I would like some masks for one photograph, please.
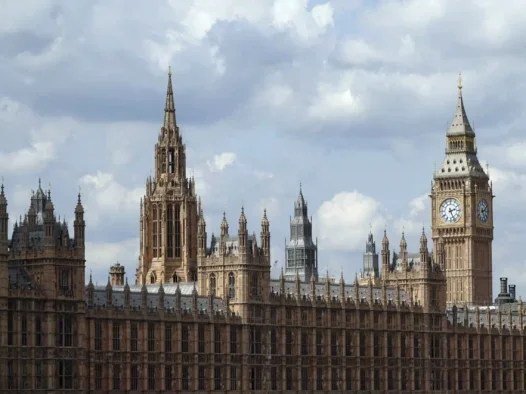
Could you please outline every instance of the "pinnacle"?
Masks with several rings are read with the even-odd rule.
[[[456,110],[451,124],[447,132],[447,136],[470,136],[474,138],[475,134],[469,122],[464,105],[463,101],[462,90],[462,80],[459,74],[458,91],[458,96]]]
[[[167,129],[176,129],[176,123],[175,108],[172,83],[172,76],[171,69],[169,69],[168,78],[168,83],[166,96],[165,111],[164,122],[163,126]]]

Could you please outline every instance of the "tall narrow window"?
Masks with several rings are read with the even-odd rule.
[[[230,272],[228,278],[228,297],[232,299],[235,299],[235,277],[234,273]]]
[[[73,360],[58,360],[58,389],[73,389]]]
[[[173,378],[172,373],[172,366],[170,365],[165,365],[165,391],[167,391],[167,392],[172,390],[172,382]]]
[[[251,277],[251,294],[253,297],[257,297],[259,293],[259,286],[257,273],[253,273]]]
[[[43,337],[42,320],[41,316],[36,316],[35,319],[35,346],[43,346]]]
[[[205,351],[205,329],[204,325],[200,324],[199,323],[198,330],[198,352],[200,353],[204,353]]]
[[[102,389],[102,385],[103,373],[102,364],[96,364],[95,367],[95,388],[96,390],[100,390]]]
[[[181,351],[184,353],[188,353],[189,351],[189,334],[188,325],[184,324],[182,327],[182,336]]]
[[[58,323],[58,346],[72,347],[72,316],[60,316]]]
[[[42,363],[41,361],[37,361],[35,364],[35,388],[38,389],[43,389],[43,380],[42,367]]]
[[[153,215],[152,222],[152,238],[153,252],[153,256],[154,258],[158,257],[158,246],[157,242],[158,238],[157,233],[157,225],[158,217],[157,206],[153,204],[152,213],[152,217]]]
[[[138,350],[138,328],[136,323],[132,323],[131,328],[130,342],[131,351],[133,352],[137,352]]]
[[[21,346],[27,346],[28,344],[28,335],[27,318],[26,316],[22,316],[21,321]]]
[[[148,365],[148,390],[155,390],[155,389],[156,383],[155,385],[156,379],[156,370],[155,365]]]
[[[117,391],[120,390],[120,384],[121,378],[120,380],[121,370],[121,365],[119,364],[114,364],[113,367],[113,390]]]
[[[216,278],[215,274],[212,273],[209,278],[209,294],[214,295],[216,294]]]
[[[162,173],[166,173],[166,150],[164,149],[162,149],[161,160],[161,171]]]
[[[180,204],[176,204],[175,207],[175,226],[174,230],[175,234],[175,258],[181,258],[181,209]]]
[[[171,353],[172,351],[172,326],[169,324],[168,323],[165,327],[165,353]]]
[[[216,354],[220,354],[221,352],[221,329],[218,327],[217,326],[214,330],[214,351]]]
[[[170,148],[168,152],[168,157],[169,173],[172,174],[175,172],[175,150],[172,148]]]
[[[131,381],[131,390],[138,390],[139,386],[139,369],[138,365],[131,365],[130,369]]]
[[[231,326],[230,331],[230,354],[236,354],[237,352],[237,327],[235,326]]]
[[[119,323],[115,322],[113,324],[113,351],[120,351],[120,328]]]
[[[100,320],[95,320],[95,350],[97,351],[101,351],[102,349],[102,324]]]
[[[169,258],[173,258],[173,206],[172,204],[168,204],[167,209],[167,257]]]
[[[153,323],[149,323],[148,326],[148,351],[150,352],[154,352],[155,350],[155,327]]]
[[[8,345],[10,346],[14,345],[14,340],[15,336],[14,333],[15,329],[14,324],[14,311],[16,308],[16,301],[12,300],[9,300],[8,303]]]

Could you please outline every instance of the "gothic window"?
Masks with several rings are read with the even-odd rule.
[[[71,290],[70,289],[70,272],[67,270],[61,270],[60,273],[60,279],[59,277],[60,283],[60,290],[65,291]]]
[[[131,390],[138,390],[139,384],[139,369],[138,365],[131,365],[130,369],[131,381]]]
[[[167,211],[167,257],[169,258],[173,258],[173,223],[173,206],[172,204],[168,204]]]
[[[131,351],[133,352],[137,352],[138,350],[138,328],[136,323],[133,323],[131,326],[131,334],[130,338],[131,346]]]
[[[169,173],[172,174],[175,172],[175,152],[174,148],[170,148],[168,153],[168,157]]]
[[[199,323],[198,330],[198,352],[200,353],[204,353],[205,351],[205,329],[204,325],[200,324]]]
[[[173,282],[174,283],[178,283],[178,278],[176,273],[174,273],[172,278]]]
[[[172,327],[170,324],[166,324],[165,329],[165,353],[171,353],[172,351]]]
[[[36,316],[35,319],[35,346],[43,346],[43,339],[44,337],[43,333],[42,320],[41,316]]]
[[[257,273],[252,273],[251,278],[251,294],[253,297],[257,297],[259,293],[259,283]]]
[[[189,351],[189,332],[188,325],[184,324],[182,328],[182,339],[181,348],[183,353],[188,353]]]
[[[113,351],[120,351],[120,328],[119,323],[115,322],[113,324]]]
[[[21,321],[21,344],[22,346],[26,346],[28,345],[28,341],[27,318],[26,316],[22,316]]]
[[[161,171],[162,173],[166,173],[166,150],[164,149],[162,149],[161,162]]]
[[[155,327],[153,323],[149,323],[148,326],[148,351],[150,352],[154,352],[155,350]]]
[[[97,351],[101,351],[102,349],[102,324],[100,320],[95,320],[95,350]]]
[[[153,245],[153,256],[154,258],[158,257],[158,248],[157,239],[158,241],[157,232],[157,225],[158,217],[157,206],[153,204],[152,212],[153,210],[153,223],[152,227],[153,233],[152,231]]]
[[[73,330],[72,323],[72,317],[67,315],[63,316],[59,316],[58,323],[58,346],[71,347],[72,345],[72,334]]]
[[[121,369],[121,365],[119,364],[114,364],[113,369],[113,390],[116,391],[120,390],[120,384],[121,378],[120,380]]]
[[[35,364],[35,388],[38,389],[42,389],[44,388],[43,379],[42,361],[37,361]]]
[[[180,204],[176,204],[175,207],[175,230],[174,228],[175,234],[175,258],[181,258],[181,208]]]
[[[58,360],[58,389],[73,389],[73,360]]]
[[[165,391],[167,391],[167,392],[172,390],[172,378],[173,380],[172,371],[172,366],[170,365],[165,365]]]
[[[216,354],[220,354],[221,352],[221,329],[216,327],[214,330],[214,351]]]
[[[235,276],[233,272],[230,272],[228,278],[228,297],[232,299],[235,299]]]
[[[156,365],[148,365],[148,390],[155,390],[156,382]]]
[[[235,326],[231,326],[230,333],[230,354],[236,354],[237,352],[237,327]]]
[[[158,219],[157,223],[158,249],[158,257],[161,257],[163,253],[162,252],[163,245],[162,238],[162,220],[163,220],[161,208],[159,206]]]
[[[150,278],[150,282],[151,284],[155,284],[155,275],[152,273]]]
[[[211,273],[209,279],[209,294],[214,295],[216,294],[216,277],[214,273]]]

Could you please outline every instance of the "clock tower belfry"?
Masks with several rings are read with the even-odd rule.
[[[447,281],[447,305],[461,304],[476,305],[489,305],[492,300],[492,251],[493,229],[493,199],[492,186],[488,175],[478,161],[475,135],[466,114],[462,93],[462,81],[459,75],[457,106],[452,123],[447,132],[445,156],[443,163],[435,172],[432,184],[431,196],[432,234],[435,254],[441,249],[438,244],[442,241],[445,254],[445,269]],[[436,262],[440,256],[435,256]]]

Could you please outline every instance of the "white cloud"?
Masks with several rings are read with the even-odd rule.
[[[330,86],[326,84],[320,84],[318,87],[318,94],[317,96],[307,110],[308,114],[313,118],[318,120],[331,121],[348,119],[360,113],[363,109],[360,99],[352,93],[350,87],[340,86]]]
[[[372,198],[364,195],[356,191],[351,192],[341,192],[333,196],[331,200],[323,202],[317,211],[317,218],[320,248],[326,249],[355,250],[362,248],[364,240],[371,226],[374,232],[385,226],[386,222],[386,218],[382,212],[382,208],[379,202]]]
[[[207,161],[207,164],[211,172],[221,172],[227,167],[235,163],[236,161],[236,154],[231,152],[225,152],[218,155],[214,155],[213,160],[211,161]]]
[[[430,198],[428,194],[424,194],[411,200],[409,204],[410,210],[409,216],[413,218],[416,217],[424,211]]]
[[[112,174],[99,171],[95,174],[88,174],[83,176],[80,180],[82,187],[82,192],[84,203],[86,207],[86,221],[96,225],[107,215],[118,215],[129,214],[133,212],[139,212],[140,206],[140,198],[143,197],[145,191],[143,187],[136,187],[129,189],[115,181]]]
[[[135,283],[135,269],[137,268],[139,252],[139,238],[131,238],[116,242],[86,242],[86,258],[89,268],[99,273],[94,277],[102,278],[107,277],[110,265],[111,266],[118,262],[125,267],[127,276],[130,284]],[[86,269],[86,279],[89,280],[90,270]],[[97,283],[100,285],[105,283]]]
[[[49,142],[40,142],[32,144],[32,146],[8,153],[0,152],[0,167],[7,173],[14,173],[33,170],[42,167],[55,157],[55,149],[53,143]]]

